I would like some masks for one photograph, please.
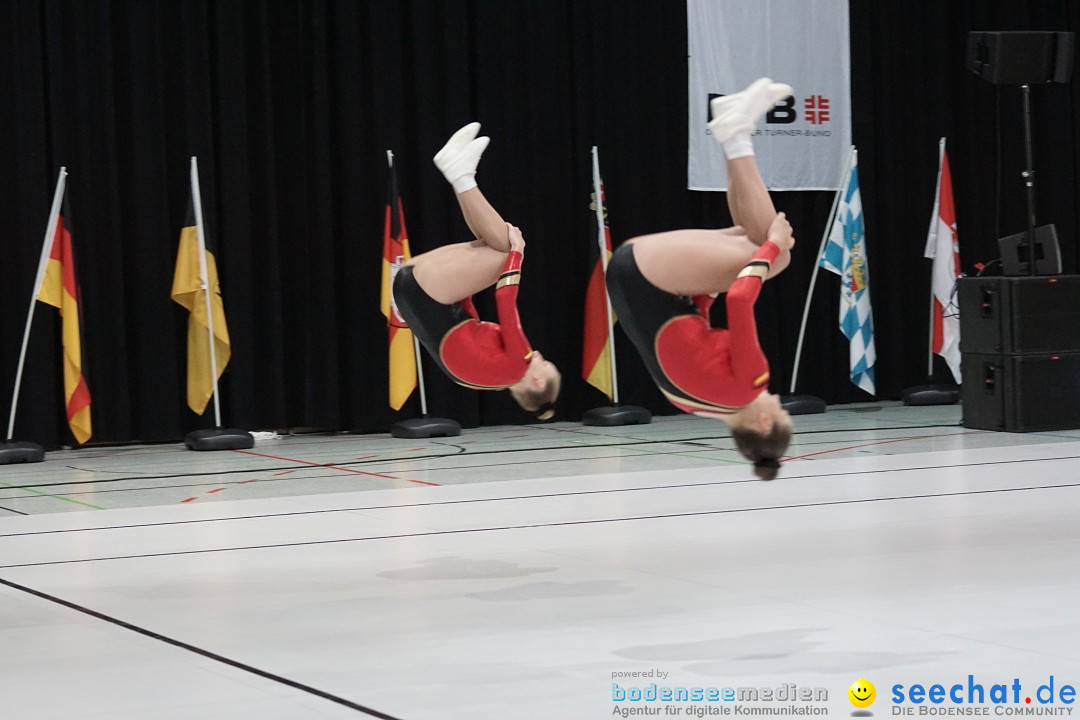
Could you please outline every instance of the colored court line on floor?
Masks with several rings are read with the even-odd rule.
[[[232,452],[306,465],[308,466],[319,467],[345,472],[408,482],[430,486],[439,486],[439,484],[431,482],[397,477],[389,475],[362,471],[331,464],[326,464],[260,453],[247,450],[234,449]]]
[[[643,448],[634,448],[650,456],[662,456],[667,455],[695,459],[710,462],[720,462],[729,464],[744,465],[750,464],[742,459],[730,459],[722,457],[707,457],[695,454],[693,450],[685,452],[681,451],[670,452],[666,451],[653,451]],[[716,452],[735,451],[712,447],[711,450]]]
[[[383,720],[401,720],[396,717],[289,678],[269,672],[248,664],[142,627],[33,588],[0,578],[0,585],[28,594],[84,614],[91,617],[140,634],[150,639],[159,641],[278,683]]]
[[[194,495],[194,497],[184,499],[179,502],[183,503],[188,503],[193,502],[199,500],[199,495]],[[211,495],[222,490],[225,490],[225,488],[215,488],[212,490],[208,490],[202,494]],[[244,480],[244,483],[254,483],[255,480]],[[239,483],[236,485],[243,485],[243,483]]]
[[[29,487],[14,485],[0,481],[0,485],[13,489],[23,490],[39,496],[46,497],[60,501],[72,503],[92,509],[100,510],[104,510],[105,508],[63,496],[39,491]]]
[[[721,440],[729,437],[721,435],[709,435],[700,437],[660,439],[625,438],[626,442],[591,443],[576,439],[567,440],[579,445],[560,445],[541,447],[526,450],[521,448],[467,451],[459,446],[473,441],[459,441],[454,444],[432,441],[437,445],[456,448],[458,453],[444,453],[408,458],[398,460],[420,460],[444,458],[455,454],[484,455],[506,453],[532,452],[576,448],[581,446],[598,448],[611,446],[657,444],[695,440]],[[125,477],[92,480],[93,484],[157,479],[190,478],[254,472],[258,470],[251,468],[242,468],[234,470],[218,469],[211,472],[177,473],[149,475],[133,475]],[[879,427],[870,429],[877,431],[941,428],[956,428],[956,423],[938,424],[927,424]],[[866,430],[866,428],[830,428],[832,429],[801,431],[799,435],[833,434]],[[32,485],[20,485],[17,489],[28,489],[32,487],[61,487],[86,482],[43,482]],[[345,466],[365,464],[369,461],[332,464],[306,463],[310,466],[340,470],[348,470]],[[68,469],[99,473],[103,471],[68,465]],[[282,459],[287,462],[299,462],[291,459]],[[262,456],[269,458],[275,458],[271,454]],[[263,469],[268,472],[279,468]],[[379,463],[395,461],[388,459]],[[422,481],[409,481],[424,484]],[[387,476],[396,480],[403,479]],[[257,456],[261,454],[248,452]],[[976,431],[970,434],[980,434]]]
[[[746,461],[712,458],[686,453],[643,449],[639,452],[610,455],[598,455],[584,459],[588,461],[621,460],[638,457],[655,457],[664,456],[693,458],[703,461],[747,465]],[[479,465],[454,465],[437,468],[436,472],[459,470],[489,470],[508,466],[537,465],[548,463],[564,463],[568,461],[564,458],[518,461],[500,463],[487,463]],[[153,490],[173,490],[196,487],[216,487],[219,481],[210,483],[181,485],[160,485],[128,488],[98,489],[84,491],[88,494],[102,495],[110,493],[129,493]],[[269,478],[262,481],[267,483],[283,481],[292,482],[295,478],[278,478],[301,470],[294,470],[274,474]],[[430,471],[430,468],[414,468],[406,467],[401,469],[391,468],[395,472],[419,472]],[[302,481],[321,481],[330,476],[305,477],[297,478]],[[386,460],[386,464],[413,462],[409,457],[393,460]],[[21,499],[19,495],[10,497],[0,497],[0,501]],[[231,484],[244,484],[258,481],[257,479],[236,482]],[[449,454],[442,456],[432,456],[438,459],[458,456]],[[196,500],[196,495],[179,502],[190,502]],[[324,465],[317,465],[318,468],[335,469]],[[603,445],[590,447],[624,447]],[[715,448],[717,452],[722,452],[723,448]]]
[[[239,521],[379,510],[464,505],[524,500],[619,494],[749,484],[756,484],[762,481],[748,477],[730,480],[680,483],[632,487],[502,496],[376,505],[362,505],[322,509],[197,519],[174,520],[162,522],[144,522],[128,524],[8,533],[0,533],[0,538],[89,532],[138,528]],[[854,471],[784,475],[783,480],[805,480],[838,477],[953,469],[1005,465],[1080,460],[1078,455],[1061,456],[1035,459],[997,460],[982,462],[966,462],[958,464],[927,465]],[[1080,483],[1055,486],[1041,486],[1037,488],[1018,488],[1014,489],[1046,489],[1054,487],[1080,487]],[[999,492],[993,490],[976,492]]]
[[[784,462],[788,462],[831,453],[839,452],[872,446],[894,443],[938,437],[938,435],[928,435],[926,436],[916,436],[890,439],[854,445],[815,452],[798,456],[784,458]],[[955,435],[959,435],[978,434],[975,432],[965,432],[961,433],[955,433]]]
[[[652,514],[506,525],[430,530],[379,535],[195,549],[29,562],[0,565],[0,570],[35,567],[72,565],[134,559],[187,556],[259,550],[321,546],[326,545],[489,533],[546,528],[606,525],[617,523],[676,519],[788,510],[804,508],[838,507],[899,501],[995,495],[1006,493],[1051,490],[1075,490],[1080,487],[1080,483],[1066,483],[1057,485],[1043,485],[900,495],[782,504]],[[0,584],[7,582],[0,577]]]
[[[709,457],[697,455],[692,452],[652,450],[640,446],[654,443],[683,444],[705,448],[710,447],[704,443],[695,442],[691,440],[683,441],[647,441],[643,443],[609,443],[594,445],[585,440],[573,439],[569,442],[583,444],[588,448],[615,448],[639,451],[632,454],[601,455],[587,458],[592,461],[638,457],[648,457],[665,456],[693,458],[705,461],[744,465],[748,464],[745,460],[738,458]],[[565,459],[558,458],[551,460],[538,460],[516,461],[505,463],[487,463],[479,465],[451,465],[439,468],[438,471],[471,469],[485,470],[512,465],[536,465],[551,462],[565,462]],[[402,473],[428,471],[432,468],[392,468],[396,463],[408,463],[417,460],[424,460],[450,458],[460,455],[476,455],[489,454],[485,452],[475,453],[462,452],[416,458],[407,458],[387,459],[382,461],[391,467],[391,471]],[[145,490],[175,489],[179,486],[162,485],[158,486],[109,490],[96,489],[86,492],[99,495],[115,492],[136,492]],[[827,452],[836,452],[847,449],[857,449],[866,445],[858,445],[796,456],[789,459],[794,459]],[[946,437],[987,433],[973,430],[935,435],[932,437]],[[561,446],[556,448],[549,447],[532,450],[516,450],[507,452],[533,452],[557,449],[567,449],[574,446]],[[869,444],[878,444],[918,438],[905,436],[900,438],[889,438]],[[711,447],[715,452],[737,452],[734,448]],[[272,478],[298,472],[298,470],[289,470],[273,474]],[[815,443],[806,443],[802,446],[829,444],[836,441],[829,440]],[[459,444],[440,442],[439,445],[458,448]],[[698,439],[725,440],[722,437]],[[190,502],[197,498],[192,497],[183,502]],[[18,496],[0,499],[19,499]],[[145,478],[125,478],[129,480],[137,480]],[[206,485],[216,485],[215,481]],[[314,467],[327,467],[322,464]],[[304,477],[304,480],[317,479]],[[503,454],[503,450],[494,454]],[[250,480],[235,484],[255,481]],[[82,494],[77,492],[70,495]],[[115,481],[124,480],[124,477]],[[893,430],[902,428],[889,428]]]

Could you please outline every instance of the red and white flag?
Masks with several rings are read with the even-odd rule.
[[[931,288],[933,298],[931,347],[933,352],[943,357],[950,368],[957,383],[961,382],[960,324],[957,296],[957,279],[961,274],[956,222],[951,179],[944,137],[939,142],[939,171],[933,211],[924,256],[933,259]]]

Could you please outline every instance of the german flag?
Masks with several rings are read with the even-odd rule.
[[[76,279],[70,222],[64,220],[71,217],[65,197],[62,212],[57,216],[51,249],[37,300],[58,308],[62,319],[62,343],[64,359],[64,383],[67,421],[72,432],[79,444],[85,443],[92,435],[91,408],[91,396],[82,369],[82,356],[80,330],[81,314],[81,295]]]
[[[592,269],[586,293],[582,371],[582,378],[607,395],[610,400],[614,398],[611,355],[611,331],[612,325],[609,321],[604,269],[606,263],[600,254],[601,241],[608,260],[612,253],[610,230],[608,225],[603,186],[594,154],[594,190],[590,207],[594,212],[596,235],[597,241],[589,244]]]
[[[185,222],[180,234],[180,240],[171,293],[171,298],[189,311],[187,373],[187,401],[190,408],[199,415],[203,414],[213,394],[215,380],[211,369],[206,292],[203,287],[199,256],[198,228],[190,197]],[[212,289],[209,303],[212,315],[217,378],[221,376],[231,357],[231,347],[221,294],[214,251],[210,238],[204,233],[207,286]]]
[[[389,405],[395,410],[399,410],[417,386],[417,371],[413,335],[393,302],[392,291],[393,278],[400,267],[411,257],[401,201],[392,156],[388,153],[390,160],[388,193],[384,221],[381,298],[381,312],[387,318],[389,337]]]

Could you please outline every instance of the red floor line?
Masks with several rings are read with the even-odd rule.
[[[285,471],[277,473],[274,474],[273,477],[283,476],[295,472],[295,470],[288,470],[290,471]]]
[[[223,491],[226,488],[222,487],[220,488],[216,488],[206,492],[208,493],[206,494],[211,494]]]
[[[792,460],[801,459],[818,455],[876,445],[920,439],[924,439],[932,437],[943,437],[940,435],[928,435],[926,436],[918,436],[899,438],[856,445],[848,447],[822,451],[805,455],[788,458],[784,458],[785,461]],[[954,435],[959,435],[982,434],[982,431],[976,430],[964,431],[966,432],[952,433],[948,434],[949,436]]]
[[[933,436],[927,436],[907,437],[867,443],[845,447],[826,450],[799,456],[784,458],[785,462],[826,454],[865,447],[920,439],[925,439]]]
[[[232,452],[273,459],[285,462],[291,462],[316,467],[321,467],[338,471],[396,480],[431,486],[439,486],[438,483],[396,477],[391,475],[362,471],[349,468],[341,467],[331,464],[325,464],[255,452],[247,450],[234,449]]]
[[[198,499],[197,497],[190,497],[181,501],[182,503],[186,503],[194,501]]]

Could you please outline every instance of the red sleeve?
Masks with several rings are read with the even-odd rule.
[[[767,240],[755,254],[728,291],[727,296],[728,327],[732,368],[737,382],[756,387],[764,387],[768,381],[768,364],[759,346],[754,315],[754,306],[765,278],[781,251],[775,243]]]
[[[458,303],[474,320],[479,320],[479,316],[475,308],[472,297],[468,297]]]
[[[714,295],[699,295],[692,297],[692,301],[695,305],[700,315],[708,322],[710,318],[710,311],[716,296]]]
[[[530,345],[522,329],[516,303],[523,259],[523,253],[513,250],[509,253],[498,282],[495,294],[499,321],[503,342],[509,356],[519,358],[524,362],[532,353]]]

